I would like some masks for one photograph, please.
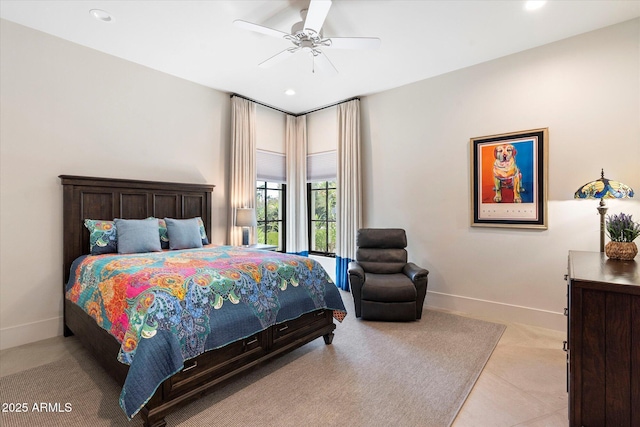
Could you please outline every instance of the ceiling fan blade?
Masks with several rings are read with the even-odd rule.
[[[312,30],[317,33],[321,33],[320,32],[332,3],[330,0],[311,0],[310,4],[308,8],[306,17],[304,25],[304,29],[307,30],[307,29]]]
[[[267,27],[245,21],[241,20],[236,20],[232,22],[237,26],[237,27],[248,30],[275,37],[282,38],[289,36],[289,34],[284,32]]]
[[[312,54],[313,60],[313,71],[315,74],[316,68],[323,73],[337,74],[338,72],[333,64],[325,54],[320,51],[316,49]]]
[[[298,51],[301,49],[298,47],[293,47],[285,50],[279,53],[264,61],[258,65],[261,68],[268,68],[289,58]]]
[[[379,38],[365,37],[330,37],[330,44],[326,45],[322,46],[326,48],[341,49],[378,49],[381,44],[381,40]]]

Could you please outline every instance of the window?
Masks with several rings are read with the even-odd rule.
[[[335,256],[336,240],[336,202],[337,198],[335,181],[324,181],[318,182],[308,183],[308,204],[309,226],[309,237],[310,253],[328,256]]]
[[[285,252],[286,232],[285,210],[286,202],[286,184],[264,181],[257,181],[256,202],[257,236],[257,243],[276,245],[279,251]]]

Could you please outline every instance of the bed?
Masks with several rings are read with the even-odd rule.
[[[322,336],[326,344],[331,344],[335,328],[334,319],[342,320],[346,312],[336,287],[326,280],[313,261],[306,258],[236,247],[215,247],[206,245],[202,248],[128,255],[115,254],[89,255],[89,232],[83,223],[87,219],[201,218],[206,235],[202,239],[211,241],[211,196],[214,186],[209,185],[114,179],[60,175],[63,188],[63,208],[64,336],[75,335],[114,379],[122,386],[121,405],[127,416],[140,414],[146,427],[166,426],[165,415],[224,384],[235,376]],[[211,294],[205,324],[202,320],[202,309],[188,321],[206,331],[201,340],[170,337],[163,341],[182,343],[192,349],[159,346],[167,330],[148,331],[149,325],[164,324],[162,314],[151,321],[151,314],[139,315],[142,335],[134,353],[124,353],[127,340],[115,333],[99,326],[100,314],[89,314],[77,303],[80,298],[78,279],[98,270],[102,278],[113,265],[129,265],[135,257],[135,262],[144,262],[149,269],[158,266],[158,271],[165,271],[167,265],[191,265],[191,273],[206,271],[218,278],[227,289],[221,298],[219,294]],[[263,315],[257,298],[239,287],[233,290],[233,281],[245,273],[248,278],[256,268],[262,268],[265,276],[278,271],[274,291],[280,295],[275,313]],[[230,320],[220,333],[215,327],[224,324],[222,320],[213,320],[216,309],[232,320],[247,313],[254,314],[253,326],[243,326],[238,337],[228,334]],[[143,375],[155,380],[148,397],[137,392]],[[298,301],[295,292],[312,294],[313,303]],[[133,271],[118,271],[118,277],[125,273],[146,275],[144,268],[135,266]],[[254,284],[243,276],[242,282],[257,286],[259,273]],[[126,402],[136,394],[137,403]],[[220,268],[219,272],[202,269],[212,267]],[[134,314],[127,312],[128,319],[134,319]],[[177,295],[182,300],[188,300],[184,294]],[[243,302],[254,301],[254,306]]]

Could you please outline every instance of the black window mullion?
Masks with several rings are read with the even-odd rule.
[[[329,231],[328,227],[329,207],[328,186],[328,182],[324,182],[325,202],[325,210],[326,210],[324,222],[325,230],[326,230],[325,234],[324,249],[325,253],[328,253],[328,235]]]
[[[267,182],[265,182],[265,187],[264,208],[264,227],[263,232],[264,236],[264,240],[262,243],[266,244],[268,241],[268,201],[267,203],[268,197],[268,189]]]

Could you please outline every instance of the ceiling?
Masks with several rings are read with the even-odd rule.
[[[366,95],[386,90],[635,18],[640,16],[640,1],[552,0],[536,11],[526,11],[522,0],[468,1],[334,0],[323,27],[325,37],[379,37],[383,42],[378,50],[323,50],[339,72],[335,74],[312,73],[312,61],[307,55],[300,53],[268,69],[257,67],[259,63],[291,46],[290,42],[241,29],[232,24],[237,18],[286,32],[300,19],[300,10],[308,7],[308,0],[178,1],[56,1],[0,0],[0,17],[121,58],[221,91],[239,94],[294,114],[308,111],[353,97]],[[95,8],[107,11],[113,18],[111,22],[101,22],[88,13]],[[295,96],[284,95],[285,89],[295,89]]]

